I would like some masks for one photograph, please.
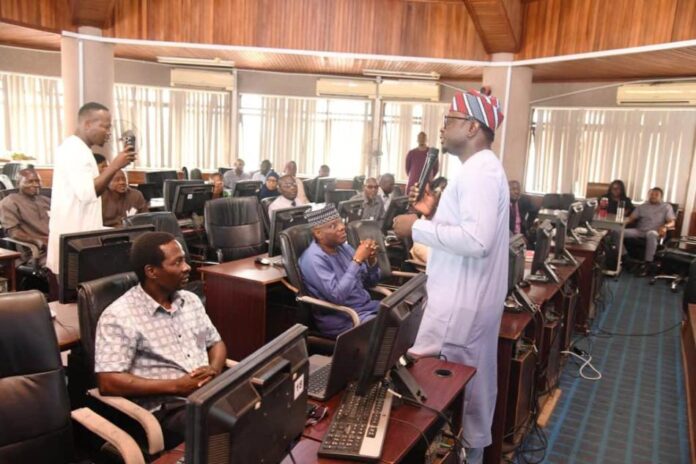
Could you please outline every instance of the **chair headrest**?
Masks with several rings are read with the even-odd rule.
[[[281,232],[279,236],[285,270],[289,280],[292,285],[299,289],[301,294],[305,294],[303,281],[299,265],[299,259],[307,248],[313,243],[313,237],[310,225],[306,224],[296,225]]]

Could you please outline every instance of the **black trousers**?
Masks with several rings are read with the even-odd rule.
[[[172,400],[162,405],[161,409],[153,413],[161,426],[164,438],[164,442],[165,450],[172,449],[185,441],[186,425],[186,404],[185,400]]]

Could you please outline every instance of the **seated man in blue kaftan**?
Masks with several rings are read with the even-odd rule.
[[[346,243],[346,235],[345,226],[333,205],[320,210],[307,212],[305,216],[312,229],[314,241],[304,252],[299,261],[301,272],[306,286],[311,295],[334,304],[350,307],[357,312],[361,322],[375,316],[380,301],[372,299],[367,289],[375,285],[379,281],[380,273],[377,263],[377,246],[373,240],[362,241],[356,250]],[[324,311],[315,311],[314,316],[318,329],[326,336],[335,337],[352,327],[351,319],[346,314]]]

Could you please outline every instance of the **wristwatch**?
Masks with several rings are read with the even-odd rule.
[[[352,258],[352,261],[359,265],[359,266],[363,264],[363,262],[356,259],[357,258]]]

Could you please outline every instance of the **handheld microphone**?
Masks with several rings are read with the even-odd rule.
[[[418,185],[419,191],[416,200],[421,200],[425,192],[425,186],[429,179],[430,174],[438,157],[439,153],[439,149],[434,147],[429,148],[426,160],[418,181]]]

